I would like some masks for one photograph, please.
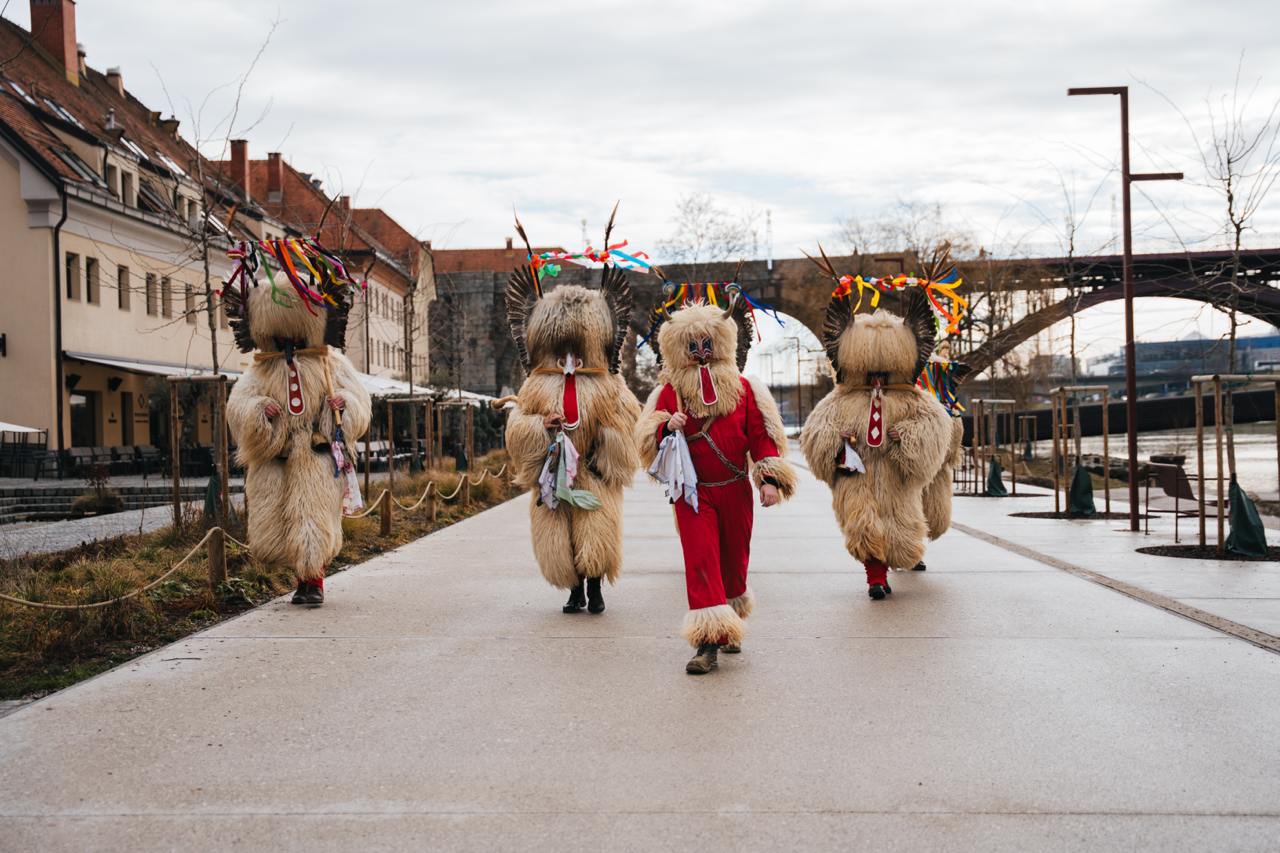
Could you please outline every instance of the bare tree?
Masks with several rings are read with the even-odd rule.
[[[1195,122],[1163,93],[1156,92],[1180,114],[1192,138],[1203,170],[1202,184],[1220,197],[1224,219],[1218,226],[1230,249],[1226,311],[1229,319],[1228,348],[1228,371],[1239,372],[1237,339],[1239,324],[1239,303],[1242,286],[1242,254],[1245,233],[1253,229],[1253,220],[1280,178],[1280,97],[1269,103],[1257,104],[1256,98],[1262,82],[1260,77],[1249,84],[1243,82],[1244,56],[1243,51],[1238,61],[1231,89],[1217,96],[1205,96],[1203,123],[1208,125],[1208,136],[1202,135]],[[1227,435],[1229,468],[1233,477],[1236,470],[1233,422],[1233,404],[1229,392],[1225,401],[1224,419]]]
[[[688,266],[690,280],[702,280],[702,265],[735,260],[755,254],[758,248],[757,213],[751,211],[735,214],[719,204],[707,193],[694,193],[681,198],[677,203],[672,236],[658,242],[657,251],[670,263]]]

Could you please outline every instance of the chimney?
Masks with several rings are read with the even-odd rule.
[[[121,71],[119,67],[112,67],[107,69],[106,73],[107,83],[123,98],[125,93]]]
[[[86,56],[87,56],[85,48],[82,43],[77,43],[77,72],[78,76],[85,76],[87,73]]]
[[[513,247],[513,237],[507,237],[506,240],[506,246],[505,246],[508,256],[512,255]]]
[[[250,166],[246,140],[240,139],[231,141],[231,171],[230,175],[231,181],[242,189],[247,200],[251,198],[251,181]]]
[[[75,27],[75,0],[30,0],[31,33],[34,41],[52,57],[64,70],[67,80],[74,85],[79,85],[79,63]]]
[[[268,201],[277,203],[282,202],[284,169],[281,153],[277,152],[268,153],[267,179]]]
[[[351,206],[350,202],[351,200],[349,195],[344,195],[339,197],[338,202],[339,208],[345,212],[350,212]]]
[[[179,121],[176,117],[172,116],[168,118],[160,120],[158,124],[161,130],[171,135],[176,139],[178,136]]]

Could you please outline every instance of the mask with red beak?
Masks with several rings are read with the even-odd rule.
[[[726,289],[730,301],[727,309],[698,301],[667,314],[660,309],[654,315],[655,330],[649,339],[661,367],[660,381],[672,384],[686,411],[697,417],[727,414],[736,408],[741,392],[740,378],[751,343],[753,330],[747,304],[736,284]]]

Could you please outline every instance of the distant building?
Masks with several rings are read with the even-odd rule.
[[[1140,374],[1146,376],[1181,377],[1227,372],[1229,368],[1229,341],[1217,338],[1190,338],[1174,341],[1135,342],[1135,358]],[[1272,369],[1266,365],[1280,362],[1280,334],[1263,336],[1243,337],[1237,339],[1237,369],[1243,372],[1261,372]],[[1122,375],[1124,371],[1124,356],[1121,350],[1104,360],[1107,375]]]

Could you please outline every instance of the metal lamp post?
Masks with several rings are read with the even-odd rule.
[[[1133,181],[1181,180],[1184,174],[1180,172],[1132,174],[1130,170],[1128,110],[1128,87],[1124,86],[1068,88],[1067,96],[1098,95],[1118,95],[1120,100],[1123,231],[1123,292],[1124,298],[1127,455],[1130,531],[1139,531],[1138,459],[1137,447],[1137,397],[1134,331],[1132,265],[1132,240],[1130,186]]]

